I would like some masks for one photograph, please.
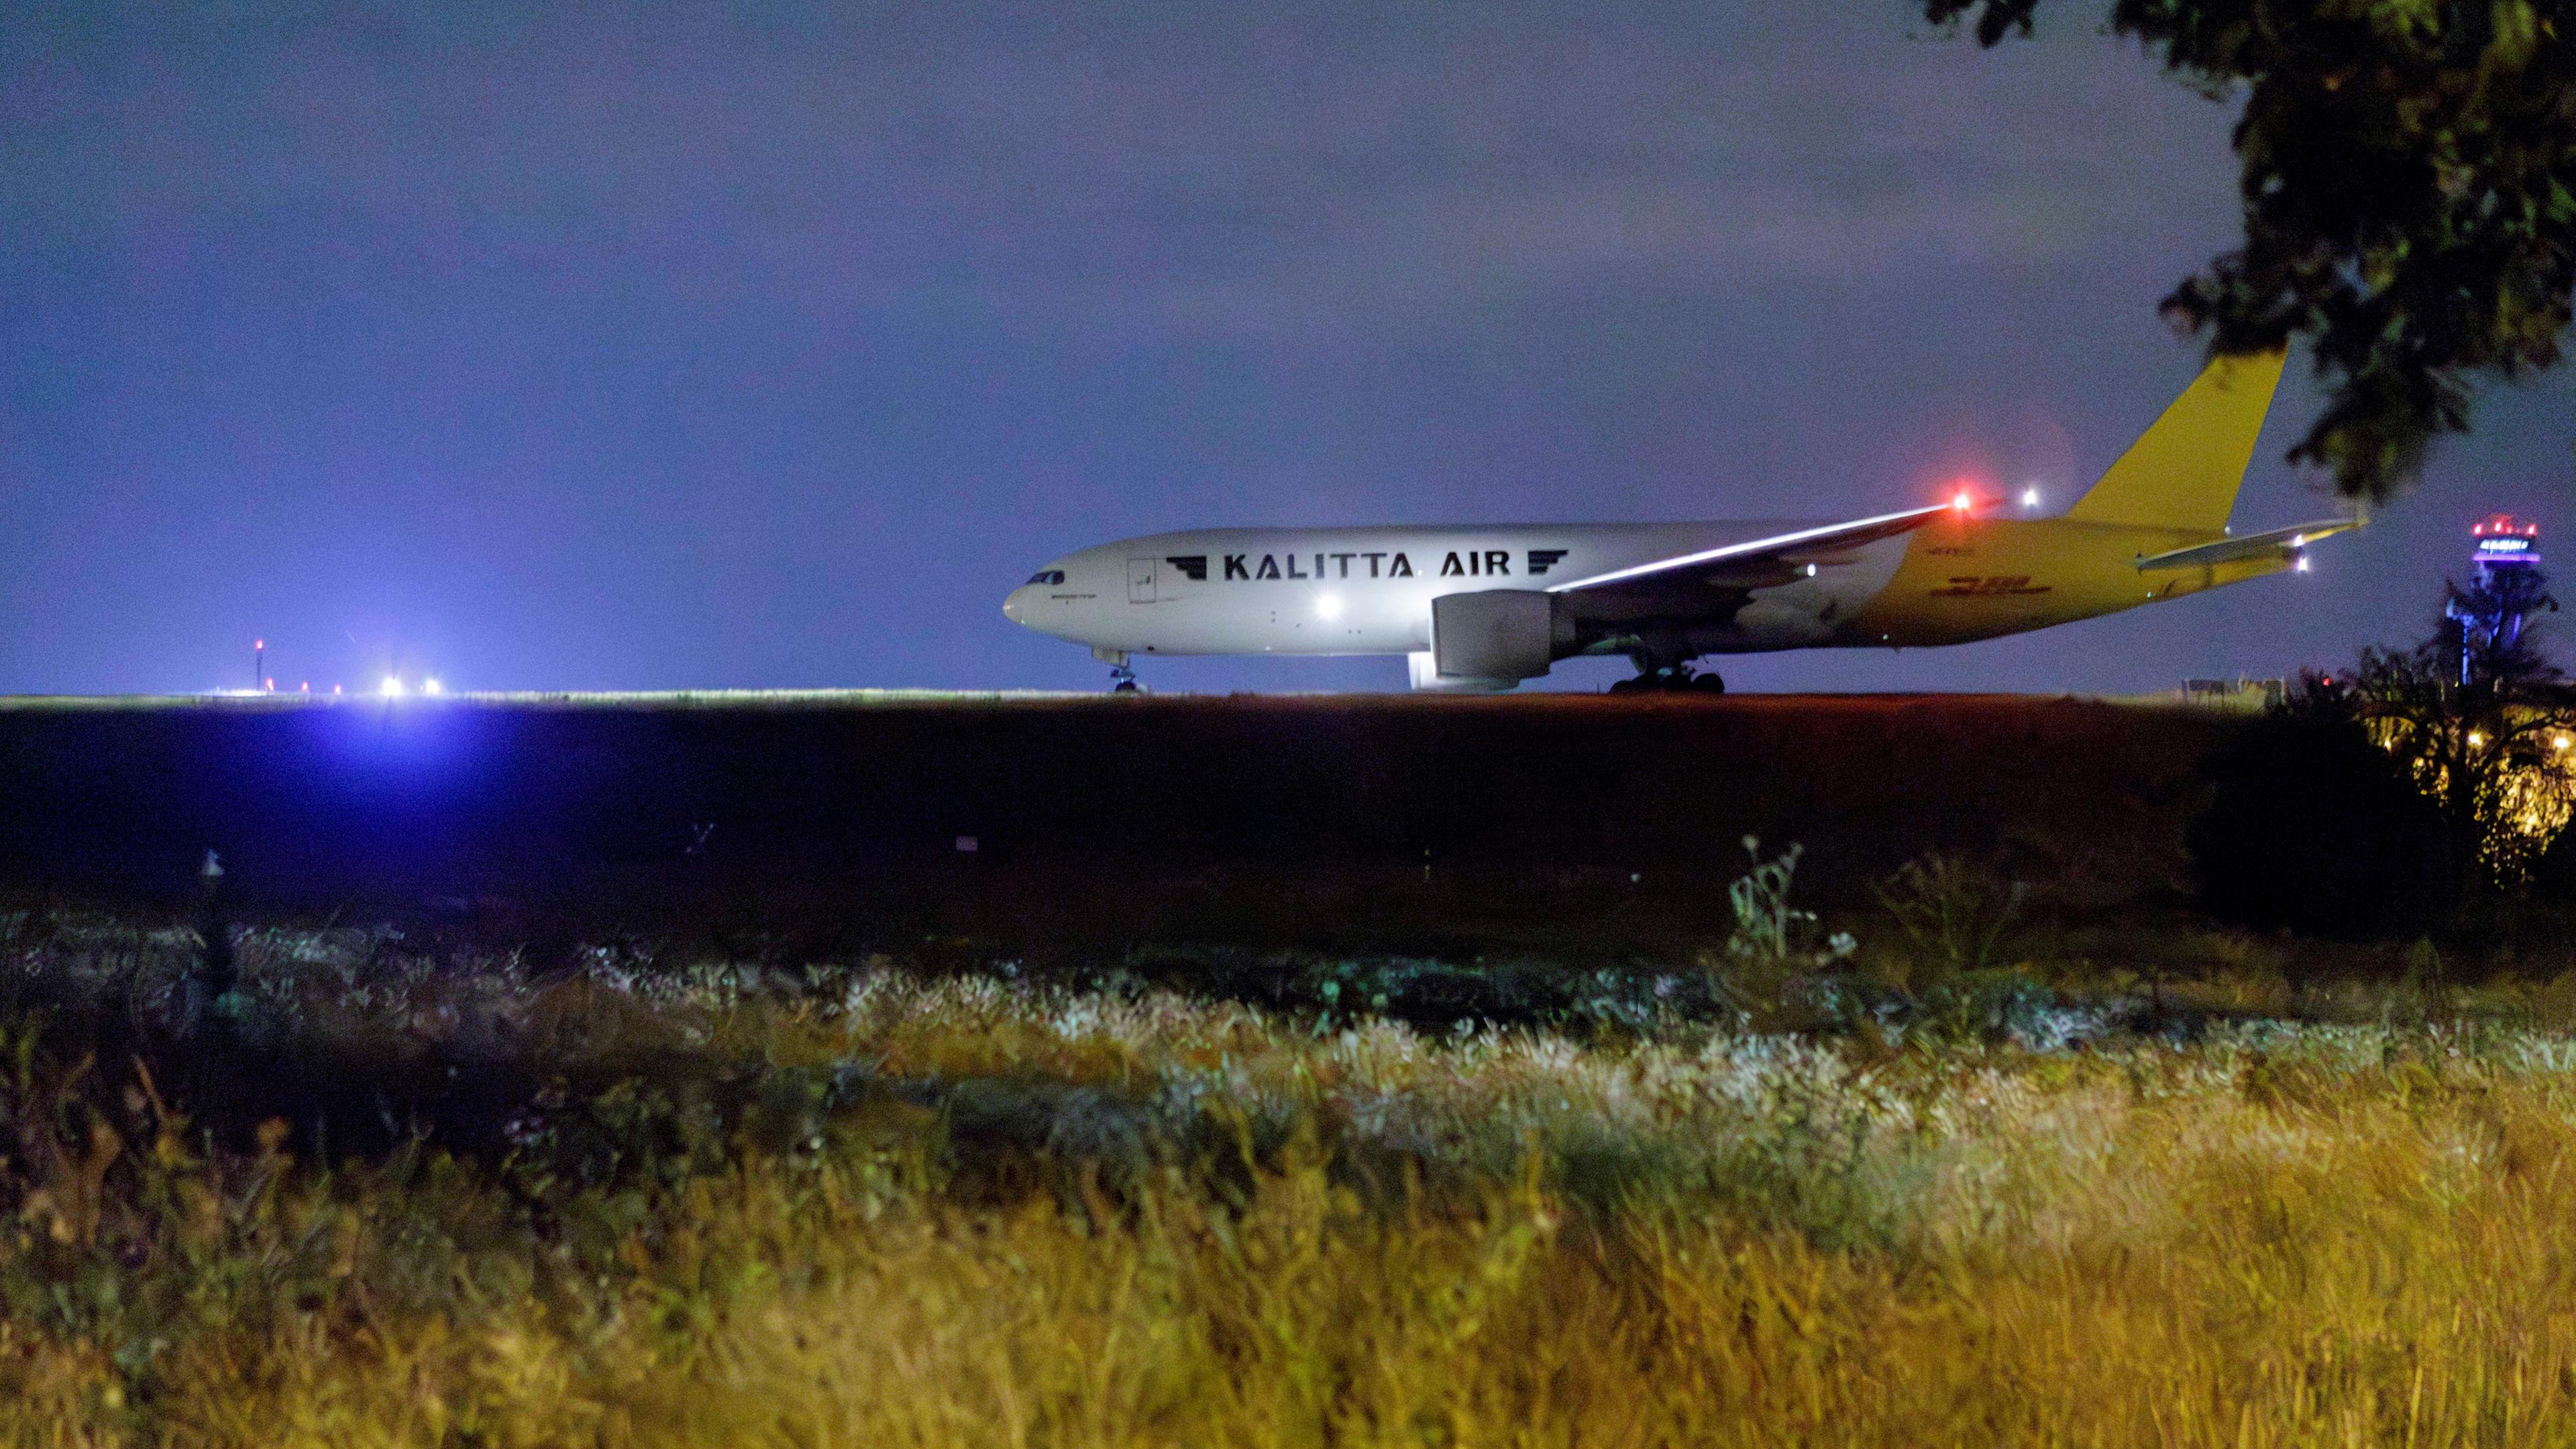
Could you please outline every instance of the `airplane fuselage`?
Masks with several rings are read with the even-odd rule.
[[[1166,654],[1392,655],[1429,649],[1433,598],[1452,593],[1505,589],[1544,591],[1663,559],[1817,526],[1783,521],[1740,522],[1210,530],[1141,536],[1065,555],[1007,597],[1003,611],[1019,624],[1107,652]],[[1818,558],[1779,582],[1755,582],[1731,617],[1689,623],[1688,655],[1826,647],[1907,647],[1966,642],[2104,614],[2282,568],[2276,559],[2141,576],[2136,559],[2226,536],[2211,531],[1962,516]],[[1561,654],[1624,652],[1660,618],[1690,611],[1659,609],[1657,600],[1626,597],[1579,610],[1579,636]],[[1694,577],[1673,587],[1705,589]]]
[[[1622,652],[1639,663],[1639,682],[1697,687],[1685,665],[1700,656],[1825,647],[1909,647],[1960,643],[2068,623],[2296,567],[2313,541],[2360,525],[2358,515],[2234,537],[2225,526],[2284,361],[2274,353],[2215,360],[2061,517],[1980,516],[1971,488],[1949,500],[1839,521],[1210,530],[1129,538],[1058,558],[1005,600],[1004,614],[1030,628],[1088,645],[1121,668],[1136,654],[1407,655],[1417,689],[1507,689],[1569,656]]]

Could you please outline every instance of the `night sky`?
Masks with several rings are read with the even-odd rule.
[[[1963,468],[2070,498],[2191,378],[2200,355],[2154,317],[2156,298],[2235,235],[2229,103],[2207,101],[2095,29],[2099,4],[2060,3],[2040,41],[1991,52],[1927,34],[1901,3],[1750,6],[1699,5],[419,7],[7,7],[0,27],[0,692],[164,691],[247,684],[257,635],[282,683],[372,682],[389,661],[463,689],[814,686],[1098,687],[1102,666],[1000,617],[1001,596],[1052,555],[1123,535],[1188,526],[1855,515],[1923,502]],[[1738,688],[2156,689],[2187,675],[2272,674],[2420,633],[2480,511],[2523,509],[2568,538],[2576,380],[2485,392],[2473,437],[2442,445],[2425,485],[2359,538],[2319,547],[2315,573],[1952,651],[1798,653],[1729,663]],[[1401,688],[1403,661],[1146,661],[1146,684],[1176,689]],[[2283,456],[2316,394],[2294,374],[2238,506],[2240,531],[2333,511]],[[1597,689],[1625,664],[1561,664],[1557,681]]]

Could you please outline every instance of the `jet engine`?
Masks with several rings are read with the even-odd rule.
[[[1431,650],[1408,656],[1412,687],[1418,691],[1459,692],[1497,692],[1511,689],[1522,680],[1548,674],[1552,660],[1574,641],[1574,624],[1553,595],[1532,590],[1491,590],[1443,595],[1432,600]]]

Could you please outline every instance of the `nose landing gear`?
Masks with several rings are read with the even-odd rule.
[[[1139,686],[1127,652],[1122,650],[1095,648],[1092,655],[1095,659],[1111,665],[1112,694],[1134,694],[1139,692]]]

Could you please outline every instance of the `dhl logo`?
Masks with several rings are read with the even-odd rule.
[[[2049,593],[2051,586],[2033,583],[2031,576],[1956,576],[1948,579],[1946,586],[1930,590],[1931,597],[1983,597],[2035,595]]]

